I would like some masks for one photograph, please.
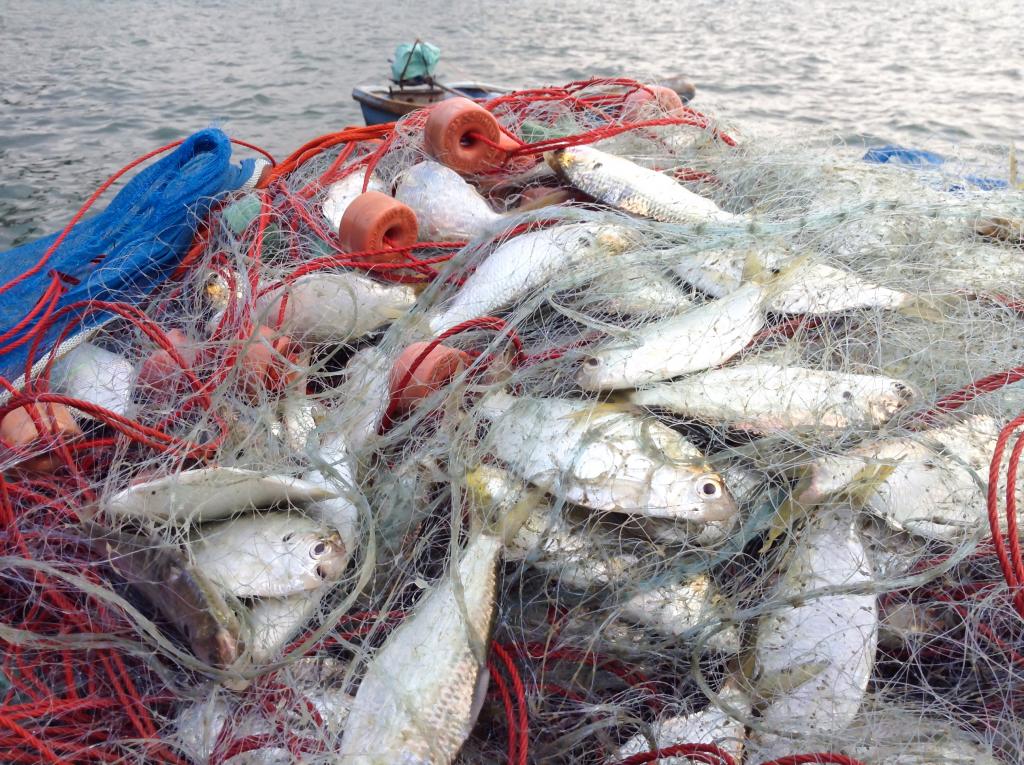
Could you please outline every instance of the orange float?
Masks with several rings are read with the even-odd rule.
[[[339,226],[339,241],[343,251],[350,252],[405,248],[417,243],[418,223],[415,214],[411,208],[387,195],[376,191],[368,191],[361,194],[348,205]],[[365,262],[394,262],[403,256],[386,253],[372,258],[367,258]]]
[[[237,361],[241,368],[241,387],[243,392],[251,398],[259,398],[262,391],[278,391],[297,380],[301,375],[302,360],[303,356],[301,348],[286,335],[279,335],[269,327],[264,325],[259,327],[253,339],[248,343]]]
[[[398,412],[409,410],[420,400],[441,388],[460,372],[472,363],[472,357],[462,351],[443,345],[437,345],[413,368],[412,366],[428,346],[427,342],[415,342],[406,347],[397,358],[391,373],[391,395]],[[399,390],[403,380],[407,380]]]
[[[653,85],[645,89],[639,89],[627,96],[623,103],[622,120],[628,122],[641,120],[649,105],[656,105],[659,111],[672,115],[683,109],[684,104],[677,92],[665,86]]]
[[[503,134],[495,117],[485,109],[469,99],[459,97],[445,100],[431,110],[424,128],[425,148],[435,159],[462,174],[475,174],[492,170],[501,165],[508,150],[497,145],[516,148],[517,144]]]
[[[20,449],[29,449],[39,444],[41,437],[27,407],[21,407],[6,414],[0,422],[0,440],[9,447]],[[81,435],[81,431],[69,409],[64,405],[56,403],[31,403],[42,425],[53,429],[46,435],[50,438],[67,437]],[[26,469],[42,472],[53,472],[60,464],[59,458],[51,454],[46,454],[23,461],[20,465]]]
[[[148,356],[141,365],[138,376],[138,383],[154,388],[163,388],[167,386],[169,380],[179,379],[182,372],[181,366],[175,361],[167,351],[159,349]],[[189,340],[183,331],[179,329],[172,329],[166,333],[167,339],[190,368],[194,364],[197,354],[196,350],[190,346]]]

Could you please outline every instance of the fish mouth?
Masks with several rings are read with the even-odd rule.
[[[316,574],[322,581],[334,581],[342,575],[349,563],[349,555],[345,545],[337,536],[324,540],[319,543],[324,544],[327,549],[322,554],[315,557],[319,558],[316,567]]]
[[[554,171],[560,178],[565,179],[565,172],[571,163],[570,157],[564,148],[550,151],[544,153],[543,158],[552,171]]]
[[[217,629],[209,642],[204,648],[200,657],[212,665],[219,668],[228,668],[237,661],[242,651],[242,643],[240,638],[236,636],[228,629],[222,627]]]

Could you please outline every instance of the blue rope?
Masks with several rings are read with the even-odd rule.
[[[0,336],[13,328],[33,310],[57,273],[67,288],[58,301],[56,310],[83,301],[96,300],[139,304],[175,270],[189,248],[197,228],[214,203],[225,194],[242,186],[254,174],[255,160],[247,160],[232,166],[230,139],[220,130],[207,129],[190,136],[175,150],[138,173],[111,201],[103,212],[74,226],[41,271],[0,295]],[[0,254],[0,284],[6,284],[32,268],[60,234],[55,234]],[[39,342],[38,358],[51,349],[63,332],[70,336],[99,325],[111,318],[101,313],[76,311],[50,328]],[[0,373],[13,382],[24,374],[34,339],[0,355]],[[21,333],[33,330],[29,325]]]

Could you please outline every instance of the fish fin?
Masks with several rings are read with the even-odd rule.
[[[766,554],[775,544],[778,539],[786,532],[790,531],[798,520],[807,517],[810,508],[803,505],[797,498],[795,490],[778,508],[772,517],[768,532],[758,554]]]
[[[758,696],[764,701],[768,701],[779,696],[783,696],[791,693],[819,675],[828,668],[829,663],[825,661],[810,661],[791,666],[785,669],[766,673],[762,672],[756,677],[756,685]]]
[[[800,499],[810,486],[814,476],[812,466],[808,465],[800,468],[795,472],[798,477],[797,483],[785,500],[781,503],[772,517],[770,526],[764,542],[760,550],[760,554],[765,554],[771,549],[782,534],[792,529],[797,521],[807,517],[814,504],[806,504]]]
[[[771,271],[755,249],[751,249],[745,257],[741,273],[741,283],[747,283],[765,279],[765,273],[769,274],[769,279]]]
[[[756,251],[752,251],[747,254],[742,271],[741,284],[757,284],[763,288],[766,299],[770,300],[780,293],[789,288],[795,276],[806,267],[811,260],[811,254],[805,254],[791,258],[779,266],[770,266]]]
[[[847,485],[834,496],[849,503],[854,509],[861,509],[894,472],[897,466],[893,464],[879,463],[873,463],[867,465],[859,471]]]
[[[510,212],[521,213],[541,209],[550,206],[563,204],[572,200],[575,196],[573,192],[567,189],[560,189],[547,194],[518,206]]]
[[[628,400],[628,391],[621,396],[611,396],[607,400],[595,403],[588,408],[568,414],[564,417],[572,423],[602,415],[625,414],[638,415],[642,413],[642,409]]]
[[[475,725],[483,706],[489,686],[490,676],[489,669],[485,666],[480,669],[475,686],[468,718],[466,722],[466,728],[467,734]]]
[[[954,296],[931,296],[925,297],[921,296],[913,297],[897,308],[897,312],[908,317],[919,319],[934,323],[943,323],[952,311],[959,303],[961,299]]]
[[[380,311],[380,315],[391,322],[395,322],[408,314],[409,310],[408,306],[402,306],[392,305],[384,308]]]
[[[543,490],[526,484],[515,479],[521,488],[513,487],[512,491],[517,492],[510,507],[492,492],[489,482],[489,473],[493,470],[492,466],[479,465],[465,475],[464,481],[467,503],[470,509],[470,525],[479,528],[481,532],[500,537],[507,544],[512,540],[538,507],[544,494]]]

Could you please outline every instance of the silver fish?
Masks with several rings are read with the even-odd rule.
[[[518,397],[498,392],[481,399],[474,413],[491,423],[485,446],[516,475],[569,501],[595,509],[702,523],[727,518],[736,513],[736,506],[720,476],[706,466],[702,453],[675,431],[650,418],[617,407],[567,399]]]
[[[258,665],[280,658],[280,652],[300,631],[316,612],[326,592],[313,590],[282,597],[259,598],[252,606],[249,616],[251,635],[248,645],[252,661]]]
[[[743,429],[762,432],[778,429],[821,432],[852,428],[878,428],[915,400],[914,391],[907,383],[883,376],[853,374],[755,362],[709,371],[673,382],[663,383],[631,393],[630,401],[641,406],[663,408],[679,414]]]
[[[281,597],[317,589],[340,578],[348,563],[349,553],[336,533],[303,516],[281,512],[272,514],[243,516],[221,523],[204,525],[188,548],[194,563],[210,580],[238,597]]]
[[[741,718],[734,717],[725,709],[717,705],[716,701],[721,700],[728,708],[738,711],[745,717],[750,716],[751,702],[746,693],[736,684],[727,682],[716,699],[700,712],[663,718],[653,724],[650,738],[642,733],[635,735],[620,747],[613,762],[617,763],[640,753],[684,743],[711,744],[718,746],[732,756],[736,763],[741,763],[745,733],[745,721]],[[663,765],[686,765],[693,761],[684,756],[662,758],[657,761]]]
[[[920,303],[920,299],[909,293],[876,284],[852,272],[818,261],[807,261],[794,273],[785,287],[769,298],[767,306],[771,311],[782,313],[825,315],[861,308],[911,309]],[[680,278],[714,297],[723,297],[742,284],[742,272],[752,251],[768,268],[781,269],[794,258],[784,250],[768,247],[759,247],[754,249],[712,250],[684,256],[673,265],[673,270]]]
[[[329,223],[332,231],[336,232],[348,207],[363,191],[363,185],[365,178],[365,173],[357,170],[341,180],[331,185],[328,189],[322,205],[322,209],[324,216]],[[377,175],[371,175],[366,191],[376,191],[380,193],[388,193],[387,185]]]
[[[386,284],[353,272],[309,274],[261,298],[257,308],[266,323],[276,326],[280,317],[280,330],[298,341],[313,343],[339,343],[361,337],[394,321],[406,314],[416,301],[416,292],[411,286],[400,284]],[[284,306],[283,318],[281,314],[282,302]]]
[[[577,383],[586,390],[605,390],[633,387],[711,368],[723,363],[744,349],[764,326],[766,320],[765,303],[768,294],[764,285],[754,282],[744,285],[728,295],[675,316],[643,325],[629,333],[626,338],[589,352],[577,373]]]
[[[450,572],[416,605],[414,612],[399,625],[375,654],[357,690],[338,755],[338,761],[355,765],[439,765],[453,761],[471,730],[486,694],[488,679],[483,652],[488,644],[495,610],[497,563],[502,546],[500,538],[480,532],[467,546],[457,562],[458,591]]]
[[[988,525],[987,508],[987,489],[989,462],[998,434],[998,426],[989,416],[975,416],[953,425],[924,431],[914,436],[885,438],[853,448],[843,454],[822,456],[813,462],[797,488],[797,499],[802,506],[812,506],[839,492],[854,495],[866,510],[882,518],[892,527],[925,537],[953,541]]]
[[[546,153],[545,158],[548,164],[564,181],[601,202],[633,214],[665,222],[692,224],[705,222],[728,223],[742,223],[748,220],[745,216],[735,215],[722,210],[712,201],[690,191],[666,175],[640,166],[626,159],[601,151],[590,146],[577,146]]]
[[[806,525],[776,591],[779,607],[761,618],[756,635],[754,682],[763,704],[758,727],[751,738],[750,763],[807,751],[802,736],[833,736],[842,732],[853,720],[862,703],[873,666],[878,629],[877,608],[874,595],[849,593],[823,594],[818,591],[828,587],[867,584],[873,580],[866,552],[854,525],[852,509],[840,507],[818,513]]]
[[[476,189],[453,170],[439,163],[428,160],[419,163],[400,173],[394,198],[408,206],[416,213],[420,239],[426,241],[468,240],[499,228],[506,217],[494,211]]]
[[[137,375],[136,366],[128,358],[87,342],[79,345],[55,362],[51,370],[50,383],[53,390],[84,401],[92,403],[122,416],[127,416],[132,405],[132,393]],[[91,417],[83,412],[76,411],[76,415]]]
[[[490,314],[510,306],[555,277],[566,273],[592,259],[617,255],[629,247],[633,240],[632,234],[622,226],[576,223],[530,232],[512,238],[497,247],[466,280],[455,296],[430,319],[430,329],[435,333],[440,333],[462,322]]]
[[[587,289],[573,295],[574,305],[583,310],[592,307],[605,312],[629,315],[653,315],[678,314],[693,307],[693,301],[688,293],[658,269],[643,263],[636,263],[595,276]]]
[[[229,467],[210,467],[190,470],[136,483],[101,501],[101,509],[108,514],[177,522],[197,522],[223,519],[254,508],[268,507],[283,503],[302,504],[332,497],[335,492],[327,487],[317,486],[288,475],[268,475],[255,471]]]

